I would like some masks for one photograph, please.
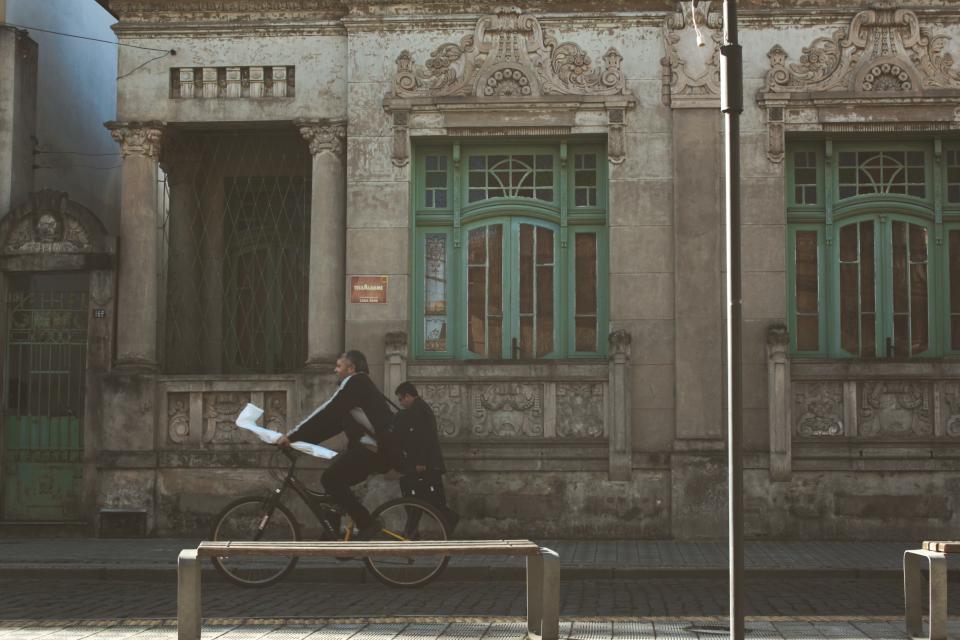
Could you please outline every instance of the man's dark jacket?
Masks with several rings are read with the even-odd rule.
[[[393,421],[394,409],[367,374],[355,373],[344,379],[331,397],[300,423],[287,435],[291,442],[302,441],[320,443],[344,431],[348,438],[348,446],[361,446],[360,439],[366,434],[375,439],[378,434]]]
[[[394,422],[403,442],[406,455],[405,471],[410,472],[414,471],[417,465],[425,465],[429,471],[443,473],[445,469],[438,435],[436,418],[430,406],[421,398],[417,397],[409,408],[401,410],[397,415]]]

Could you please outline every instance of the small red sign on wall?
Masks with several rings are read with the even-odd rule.
[[[351,303],[366,303],[383,304],[387,302],[387,290],[388,276],[351,276]]]

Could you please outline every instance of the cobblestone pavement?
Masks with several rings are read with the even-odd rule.
[[[458,616],[521,616],[525,614],[525,594],[523,580],[470,582],[439,581],[420,589],[393,589],[374,582],[341,584],[286,581],[265,589],[243,589],[214,578],[203,580],[203,610],[205,616],[246,617],[309,617]],[[0,619],[62,620],[75,619],[173,618],[176,613],[176,582],[168,580],[150,582],[97,580],[0,579]],[[640,580],[568,580],[561,584],[561,615],[567,617],[658,617],[721,616],[727,613],[727,582],[716,579],[655,578]],[[903,615],[902,581],[895,579],[790,579],[751,579],[746,585],[746,614],[758,616],[882,616],[895,618]],[[951,611],[960,611],[960,594],[955,588],[951,593]]]
[[[217,619],[207,621],[202,630],[202,640],[515,640],[525,638],[525,623],[520,620],[464,620],[448,621],[400,620],[371,623],[326,623],[320,620]],[[869,619],[851,620],[765,620],[747,619],[746,638],[759,640],[778,639],[790,640],[847,639],[891,640],[907,638],[902,622],[895,620]],[[561,621],[559,637],[564,640],[711,640],[727,636],[704,632],[723,623],[722,619],[701,619],[691,620],[610,621],[594,620]],[[22,640],[121,640],[176,640],[176,627],[172,623],[146,620],[107,623],[84,622],[43,624],[39,623],[0,623],[0,638]],[[951,637],[956,637],[960,622],[953,620],[948,629]]]

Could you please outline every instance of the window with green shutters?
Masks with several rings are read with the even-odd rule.
[[[906,143],[894,141],[864,142],[831,140],[793,143],[787,153],[787,207],[788,313],[793,353],[816,357],[890,358],[936,357],[960,354],[960,143],[936,139]]]
[[[606,153],[601,145],[556,142],[531,145],[452,144],[417,147],[414,158],[413,227],[414,281],[412,331],[416,355],[421,358],[523,360],[600,356],[606,354],[607,290],[607,238]]]

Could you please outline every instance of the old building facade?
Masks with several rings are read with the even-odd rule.
[[[722,122],[719,113],[720,2],[701,2],[697,21],[707,45],[697,48],[690,3],[644,0],[586,3],[540,0],[514,6],[437,0],[412,4],[379,0],[109,0],[120,42],[158,50],[122,49],[116,120],[106,124],[122,151],[122,195],[114,272],[108,243],[84,250],[102,294],[90,307],[82,513],[91,521],[117,513],[139,513],[155,535],[199,531],[230,498],[268,486],[276,456],[231,425],[246,401],[265,407],[266,424],[286,429],[331,393],[333,360],[346,347],[364,350],[386,393],[407,378],[417,384],[437,414],[449,468],[448,491],[465,535],[719,538],[725,521]],[[960,477],[960,200],[960,20],[946,0],[899,5],[783,0],[742,3],[746,110],[743,117],[744,357],[747,533],[756,537],[892,538],[946,533],[960,523],[955,496]],[[3,254],[79,255],[66,231],[42,228],[43,203],[0,226]],[[377,478],[365,490],[370,504],[397,492],[393,478]],[[107,241],[109,235],[78,212],[86,236]]]

